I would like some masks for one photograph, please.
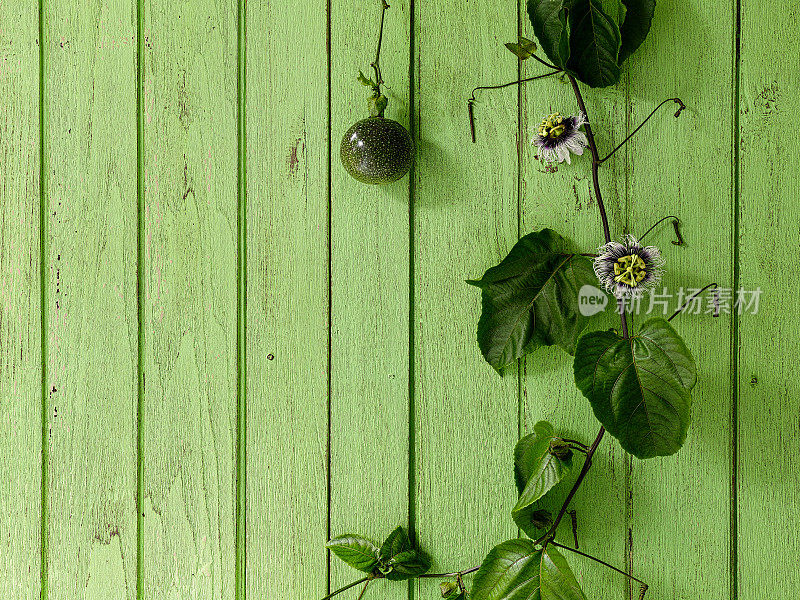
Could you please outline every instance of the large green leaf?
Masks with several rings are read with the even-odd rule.
[[[545,53],[552,63],[561,68],[565,68],[569,57],[569,31],[566,6],[564,0],[527,0],[527,12],[535,33]]]
[[[512,516],[519,527],[529,536],[535,537],[535,531],[543,522],[542,515],[536,515],[534,504],[565,477],[570,472],[572,465],[571,451],[563,446],[560,439],[554,435],[552,424],[542,421],[536,424],[532,433],[520,439],[515,448],[515,478],[519,494],[519,501],[512,510]]]
[[[597,284],[591,263],[587,258],[568,252],[566,240],[549,228],[523,236],[499,265],[488,269],[481,279],[467,282],[482,289],[482,311],[477,330],[478,344],[485,359],[498,371],[539,347],[557,344],[570,353],[574,353],[577,338],[587,325],[589,318],[582,315],[578,307],[580,289],[584,284]]]
[[[696,381],[695,363],[683,341],[665,319],[655,318],[644,323],[638,332],[626,340],[613,331],[593,332],[584,335],[578,343],[574,364],[575,379],[577,386],[590,401],[595,415],[612,436],[617,438],[624,449],[640,459],[670,455],[678,451],[684,442],[690,421],[691,397],[690,391]]]
[[[353,534],[346,534],[332,539],[326,545],[335,555],[349,565],[358,570],[368,573],[372,573],[380,558],[380,550],[373,542],[361,536]]]
[[[649,32],[655,9],[655,0],[622,0],[627,10],[626,16],[620,28],[621,36],[621,46],[618,60],[619,65],[634,52],[644,41]]]
[[[567,66],[575,75],[580,80],[592,87],[604,87],[618,83],[620,76],[618,57],[621,45],[621,35],[616,20],[625,11],[620,0],[614,0],[616,10],[612,11],[613,17],[604,10],[600,0],[574,0],[569,11],[570,43],[570,54]]]
[[[538,548],[532,540],[514,539],[502,543],[492,549],[484,560],[474,579],[471,596],[472,600],[586,600],[575,577],[564,558],[551,544],[544,549]]]

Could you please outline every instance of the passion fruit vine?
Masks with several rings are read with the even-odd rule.
[[[360,71],[358,79],[360,83],[372,89],[372,94],[369,99],[370,117],[359,121],[350,127],[344,135],[340,147],[340,159],[347,172],[358,181],[369,184],[382,184],[394,182],[403,177],[409,170],[413,161],[414,149],[413,140],[405,127],[396,121],[384,117],[384,112],[389,100],[381,93],[380,87],[383,82],[379,65],[380,54],[385,12],[389,7],[385,0],[381,0],[382,8],[377,49],[375,59],[371,65],[375,73],[375,80],[368,78]]]

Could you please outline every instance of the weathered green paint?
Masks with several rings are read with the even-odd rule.
[[[45,286],[47,310],[47,369],[46,392],[49,444],[47,525],[49,598],[59,600],[83,597],[136,598],[136,387],[137,375],[136,326],[136,198],[135,65],[134,29],[130,2],[123,0],[88,9],[81,1],[58,0],[47,3],[47,96],[49,167],[45,182],[48,201]],[[130,127],[119,127],[120,115],[127,115]]]
[[[248,598],[322,598],[327,592],[327,553],[321,550],[327,540],[329,301],[328,268],[328,93],[325,13],[300,0],[280,2],[247,2],[247,153],[248,165],[247,226],[248,233],[247,288],[247,449],[246,590]]]
[[[0,154],[3,166],[0,170],[0,342],[0,596],[30,598],[40,596],[41,524],[41,457],[42,407],[41,338],[39,207],[40,203],[39,120],[39,82],[38,13],[34,4],[2,3],[0,8],[0,92],[4,100],[0,112]]]
[[[800,19],[800,8],[795,5],[747,4],[742,10],[741,35],[741,66],[738,109],[740,125],[736,142],[738,149],[738,195],[739,283],[748,290],[759,286],[764,290],[759,315],[739,319],[736,351],[738,355],[736,376],[738,429],[736,441],[738,469],[736,481],[738,584],[740,598],[757,598],[765,585],[775,597],[796,594],[800,586],[800,571],[794,558],[800,550],[798,519],[800,512],[800,487],[797,482],[797,462],[800,457],[800,387],[797,376],[800,345],[798,336],[797,251],[800,244],[800,209],[797,201],[800,191],[797,127],[800,102],[797,95],[800,73],[784,66],[798,61],[800,43],[795,32]]]
[[[208,599],[234,596],[236,447],[237,173],[236,110],[237,53],[236,4],[233,0],[182,3],[165,0],[144,4],[144,175],[144,279],[141,299],[144,305],[143,350],[144,393],[142,415],[144,432],[140,458],[144,464],[142,555],[142,598],[154,599],[169,597]]]
[[[514,536],[512,446],[540,418],[588,443],[598,428],[590,408],[574,387],[569,356],[542,348],[501,379],[483,362],[474,340],[479,295],[464,283],[501,259],[522,234],[550,225],[588,251],[603,241],[586,158],[544,175],[527,141],[543,114],[576,111],[572,90],[552,79],[479,94],[475,107],[477,144],[471,144],[465,103],[471,88],[540,73],[536,62],[517,63],[501,44],[530,33],[523,2],[395,1],[388,12],[381,63],[390,104],[386,115],[410,128],[418,148],[413,175],[389,186],[366,186],[351,180],[337,160],[341,134],[365,114],[368,91],[354,80],[372,61],[380,3],[245,0],[49,2],[0,5],[0,151],[0,480],[0,592],[11,598],[319,598],[355,576],[322,549],[327,537],[353,531],[380,539],[398,524],[409,524],[438,571],[472,567],[495,543]],[[723,5],[665,0],[658,5],[653,30],[614,88],[585,94],[602,153],[610,150],[664,98],[679,94],[688,107],[677,121],[668,107],[600,171],[614,235],[642,232],[666,213],[680,216],[687,246],[673,246],[668,222],[650,234],[669,260],[665,286],[763,288],[759,314],[685,315],[673,322],[697,357],[699,374],[689,440],[678,456],[642,462],[630,459],[608,438],[575,504],[581,547],[647,580],[651,599],[791,597],[800,586],[797,488],[798,427],[796,277],[798,239],[797,77],[797,7],[744,0]],[[589,598],[637,598],[624,577],[570,556]],[[373,583],[369,598],[432,598],[438,594],[435,580],[416,585]],[[246,308],[247,328],[237,344],[238,306]],[[137,86],[144,134],[137,145]],[[236,93],[247,60],[246,95]],[[237,426],[237,408],[246,408],[246,429]],[[235,502],[245,474],[244,503]],[[246,189],[236,184],[246,164]],[[238,254],[243,229],[248,253]],[[245,266],[246,289],[236,287]]]
[[[419,148],[415,175],[413,237],[414,346],[413,351],[416,465],[415,513],[419,541],[435,557],[433,569],[440,572],[476,566],[493,545],[517,534],[510,513],[516,491],[513,481],[513,448],[518,436],[518,387],[515,373],[501,379],[483,360],[476,344],[476,326],[480,310],[479,294],[463,280],[479,277],[487,267],[497,263],[517,238],[518,195],[516,173],[516,103],[502,103],[503,98],[516,97],[512,87],[494,97],[494,109],[481,111],[479,144],[471,145],[465,101],[474,85],[515,80],[518,66],[500,42],[516,38],[516,2],[467,5],[451,0],[415,3],[415,46],[414,51],[415,129]],[[436,580],[420,580],[417,598],[431,598],[439,595]]]

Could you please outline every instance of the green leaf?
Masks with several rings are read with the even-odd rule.
[[[551,544],[544,549],[538,548],[532,540],[514,539],[502,543],[492,549],[484,560],[474,579],[472,591],[472,600],[586,600],[575,577],[563,556]]]
[[[551,443],[561,440],[555,436],[552,425],[544,420],[536,424],[532,433],[520,439],[515,448],[515,479],[520,496],[517,504],[512,510],[512,516],[522,530],[533,537],[526,528],[534,523],[535,514],[530,510],[535,502],[541,498],[570,472],[572,465],[571,454],[563,460],[551,453]]]
[[[592,87],[604,87],[618,83],[620,76],[618,57],[621,45],[621,34],[615,19],[605,12],[599,0],[574,0],[569,12],[570,40],[570,58],[567,66],[578,79]],[[618,10],[612,12],[616,17],[625,8],[621,6],[621,0],[614,0]]]
[[[521,60],[525,60],[533,56],[537,49],[536,44],[530,40],[520,35],[518,43],[506,43],[505,46]]]
[[[543,533],[551,528],[554,522],[553,513],[549,510],[538,508],[538,503],[516,511],[512,511],[512,517],[516,525],[531,539],[538,539]]]
[[[557,344],[569,353],[574,353],[577,339],[590,320],[581,314],[578,307],[579,290],[584,284],[597,284],[591,263],[587,258],[568,252],[565,239],[549,228],[523,236],[500,264],[487,270],[482,279],[467,281],[482,290],[482,313],[478,324],[477,335],[479,347],[486,361],[498,371],[539,347]]]
[[[337,537],[329,541],[326,545],[336,556],[352,567],[356,569],[370,574],[380,559],[379,548],[371,541],[361,536],[353,534],[346,534]]]
[[[654,14],[655,8],[655,0],[622,0],[627,8],[627,13],[625,19],[620,27],[622,41],[618,61],[620,64],[639,48],[646,38],[649,32]]]
[[[430,566],[428,559],[425,555],[411,546],[408,536],[402,527],[398,527],[386,538],[381,547],[379,553],[380,560],[387,579],[392,580],[402,580],[417,576],[426,572]]]
[[[372,79],[367,77],[361,70],[359,73],[357,80],[363,85],[368,87],[375,88],[376,84]]]
[[[418,550],[412,549],[398,553],[384,564],[392,569],[385,574],[386,579],[396,581],[409,579],[426,573],[430,567],[430,562],[426,556]]]
[[[467,598],[466,592],[462,592],[460,588],[456,583],[449,581],[445,581],[440,584],[441,597],[445,600],[466,600]]]
[[[391,532],[381,546],[379,555],[381,560],[385,563],[397,555],[408,550],[413,549],[406,533],[402,527],[399,526]]]
[[[691,401],[690,391],[696,382],[695,362],[683,341],[665,319],[655,318],[644,323],[638,333],[625,340],[614,331],[592,332],[581,337],[575,356],[574,370],[576,385],[590,401],[595,415],[612,436],[617,438],[625,450],[642,459],[673,454],[679,450],[685,439],[690,421]]]
[[[565,68],[570,54],[568,18],[564,0],[527,0],[527,12],[535,33],[545,53],[552,63],[561,68]]]

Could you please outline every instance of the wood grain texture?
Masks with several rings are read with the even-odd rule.
[[[230,598],[234,597],[237,368],[236,346],[237,306],[237,90],[237,5],[232,0],[190,2],[147,2],[144,17],[144,207],[145,211],[144,252],[144,427],[142,457],[144,462],[142,587],[144,598]]]
[[[47,414],[49,422],[48,587],[50,599],[100,598],[133,599],[136,594],[136,435],[136,205],[134,201],[136,176],[134,32],[131,3],[125,0],[93,5],[71,0],[56,0],[47,3],[47,47],[49,61],[46,76],[49,151],[46,277],[47,309]]]
[[[340,162],[339,148],[342,137],[352,124],[369,116],[367,101],[371,91],[357,82],[359,70],[371,76],[370,64],[375,54],[381,5],[380,1],[339,0],[331,3],[331,222],[331,494],[330,519],[331,537],[352,531],[373,538],[378,544],[398,525],[408,526],[409,507],[409,176],[387,185],[366,185],[351,178]],[[387,10],[380,64],[389,103],[385,116],[409,127],[410,103],[409,75],[411,14],[408,0],[395,0]],[[398,600],[408,596],[408,584],[377,581],[369,597]],[[333,557],[331,573],[332,590],[359,577],[357,572]]]
[[[418,152],[415,197],[414,240],[414,346],[416,461],[416,521],[421,545],[434,556],[434,571],[465,569],[477,565],[494,545],[516,536],[517,530],[509,514],[517,496],[513,480],[513,450],[518,431],[519,393],[515,369],[501,378],[484,362],[476,343],[476,327],[480,311],[480,292],[463,281],[480,276],[487,268],[499,262],[517,238],[518,222],[516,92],[511,87],[495,95],[479,113],[479,144],[471,145],[466,102],[474,86],[512,81],[517,77],[517,64],[502,43],[517,37],[516,2],[499,3],[480,0],[465,5],[451,0],[433,0],[415,4],[415,87]],[[439,595],[435,579],[419,582],[419,599]]]
[[[797,316],[800,311],[797,291],[797,252],[800,245],[800,211],[797,200],[800,190],[797,130],[800,105],[796,92],[800,83],[800,73],[787,65],[796,65],[800,59],[800,45],[796,33],[800,20],[800,8],[776,2],[759,3],[748,0],[742,3],[739,154],[740,158],[739,202],[740,286],[746,290],[763,289],[758,313],[739,316],[738,377],[738,519],[737,524],[738,592],[742,600],[767,596],[790,596],[800,590],[800,571],[795,558],[800,550],[800,489],[797,484],[797,462],[800,455],[800,387],[797,376],[800,353],[797,331]]]
[[[328,90],[326,33],[327,19],[323,4],[294,0],[279,2],[247,2],[247,108],[248,229],[247,438],[247,594],[250,599],[321,598],[327,594],[327,569],[328,469],[327,465],[329,348],[328,207]]]
[[[34,4],[2,3],[0,7],[0,92],[4,100],[0,108],[0,155],[3,167],[0,171],[0,330],[0,595],[9,598],[39,597],[40,584],[41,398],[39,227],[39,76],[38,13]]]
[[[677,120],[673,117],[677,105],[667,104],[627,146],[630,229],[640,235],[659,219],[670,214],[680,216],[686,246],[674,246],[674,228],[666,221],[651,233],[645,242],[660,247],[666,260],[665,277],[655,291],[697,290],[714,281],[722,288],[733,287],[731,131],[734,111],[732,59],[734,6],[713,6],[701,1],[678,2],[670,0],[659,2],[650,36],[628,66],[631,130],[664,99],[679,95],[688,107]],[[684,314],[671,321],[693,354],[698,366],[698,381],[692,393],[692,422],[685,445],[674,457],[632,462],[631,559],[633,573],[650,584],[650,600],[705,598],[719,600],[734,598],[730,584],[732,437],[733,401],[731,387],[731,316],[724,313],[716,318],[707,313],[709,295],[704,295],[701,314]],[[681,302],[673,295],[668,311],[654,304],[651,316],[669,316]],[[678,150],[692,144],[691,157]],[[636,319],[637,327],[648,317],[644,315]],[[653,295],[646,310],[658,297]]]
[[[542,118],[557,111],[566,116],[579,113],[576,99],[570,83],[553,77],[528,84],[521,89],[520,187],[521,191],[520,232],[521,236],[548,226],[562,234],[582,252],[593,252],[604,241],[602,224],[592,186],[591,157],[588,149],[582,157],[573,157],[571,165],[561,164],[555,173],[547,173],[531,141]],[[576,512],[580,548],[624,570],[627,526],[626,501],[628,495],[627,464],[629,460],[614,439],[607,435],[602,442],[590,471],[571,505]],[[548,420],[563,435],[591,445],[600,427],[587,400],[575,387],[572,357],[556,347],[540,349],[525,359],[522,382],[523,398],[523,435],[530,433],[537,420]],[[594,91],[580,83],[586,106],[601,154],[610,151],[625,135],[626,98],[623,84]],[[620,155],[600,169],[601,190],[611,224],[612,235],[618,238],[624,231],[626,202],[625,155]],[[624,598],[625,578],[586,559],[565,553],[588,598]],[[551,498],[542,499],[541,506],[557,514],[582,465],[582,459],[576,454],[576,471],[554,491]],[[598,315],[590,325],[593,330],[621,326],[610,303],[604,314]],[[573,545],[572,523],[569,517],[563,520],[559,530],[559,540],[564,544]],[[522,62],[522,77],[548,72],[539,62]],[[522,35],[531,37],[533,33],[522,1],[521,10]]]

